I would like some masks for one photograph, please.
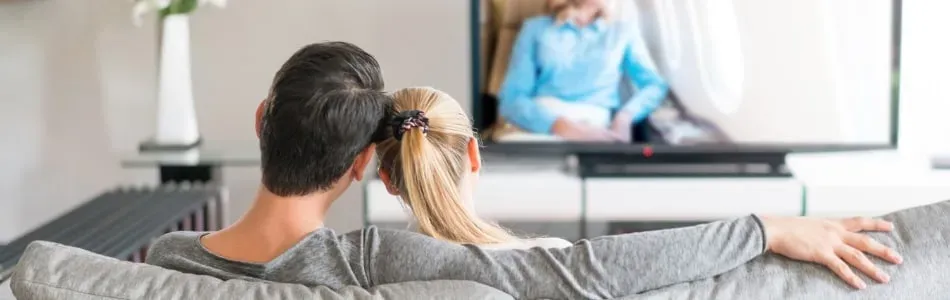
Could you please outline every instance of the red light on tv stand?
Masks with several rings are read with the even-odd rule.
[[[654,152],[653,148],[649,146],[645,146],[642,150],[642,155],[645,157],[649,157],[653,156]]]

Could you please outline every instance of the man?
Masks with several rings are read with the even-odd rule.
[[[754,216],[671,231],[597,238],[563,249],[546,249],[485,251],[476,247],[452,244],[410,232],[369,228],[340,235],[322,225],[329,206],[355,181],[361,180],[374,152],[374,135],[385,128],[390,100],[383,91],[383,81],[377,60],[357,47],[340,41],[308,45],[294,54],[277,72],[268,98],[259,105],[256,120],[262,155],[262,185],[251,208],[233,225],[215,233],[168,233],[153,244],[146,262],[167,268],[228,279],[262,280],[339,288],[350,285],[370,287],[382,284],[436,279],[476,281],[501,290],[519,299],[560,298],[607,298],[628,295],[677,283],[714,276],[746,262],[768,250],[837,267],[844,264],[833,251],[843,245],[865,243],[859,249],[889,259],[897,257],[890,250],[851,231],[889,228],[889,223],[862,219],[837,222],[802,219],[760,219]],[[835,271],[858,287],[860,279],[846,266]],[[860,269],[873,275],[877,268],[863,262],[852,262]],[[819,253],[822,257],[804,257]]]

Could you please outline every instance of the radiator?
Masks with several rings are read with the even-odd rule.
[[[120,187],[102,194],[18,238],[0,249],[0,282],[7,278],[28,244],[38,240],[49,241],[80,248],[102,255],[135,262],[144,262],[150,244],[161,235],[173,231],[212,231],[220,229],[225,225],[228,197],[227,191],[221,185],[180,183],[153,187]]]

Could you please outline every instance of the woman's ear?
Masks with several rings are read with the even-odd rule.
[[[261,135],[262,125],[262,120],[265,104],[267,101],[266,99],[261,101],[261,102],[257,108],[255,115],[255,131],[258,138],[260,139]]]
[[[476,173],[480,170],[481,166],[480,152],[479,147],[479,143],[477,139],[473,137],[469,139],[468,146],[468,157],[471,167],[471,172]]]
[[[387,192],[391,195],[395,196],[399,196],[400,194],[399,190],[398,189],[392,182],[390,177],[388,173],[386,172],[381,168],[379,168],[378,171],[378,175],[381,180],[386,187]]]

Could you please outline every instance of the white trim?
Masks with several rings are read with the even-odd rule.
[[[582,215],[581,194],[581,179],[556,170],[549,171],[501,172],[484,172],[480,177],[473,204],[479,216],[494,221],[579,221]],[[370,221],[377,222],[405,221],[409,219],[403,206],[398,198],[389,194],[381,180],[371,180],[366,187],[367,215]]]

